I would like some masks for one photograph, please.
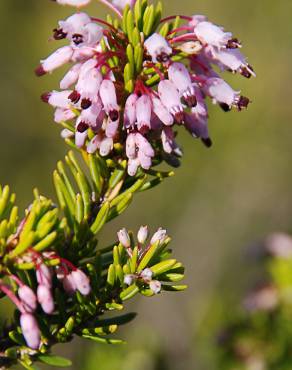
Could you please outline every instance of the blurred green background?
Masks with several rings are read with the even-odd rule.
[[[179,295],[162,295],[153,299],[137,299],[130,309],[139,311],[139,317],[120,335],[128,339],[128,345],[120,347],[105,347],[77,341],[56,350],[76,361],[72,369],[101,370],[214,370],[218,368],[212,355],[217,316],[229,316],[235,306],[231,303],[222,313],[222,304],[229,296],[235,299],[249,283],[251,274],[243,260],[248,245],[268,233],[277,230],[290,231],[292,223],[292,174],[291,170],[292,142],[292,29],[291,24],[292,0],[247,0],[243,2],[206,0],[165,0],[165,14],[205,14],[214,22],[223,25],[241,40],[244,46],[243,51],[257,72],[257,79],[247,80],[240,76],[228,77],[233,86],[252,99],[252,103],[247,111],[240,113],[233,112],[226,114],[216,107],[210,106],[210,125],[214,146],[210,151],[184,133],[179,136],[185,152],[182,166],[174,177],[155,190],[139,196],[127,212],[104,231],[102,241],[111,241],[118,228],[124,226],[135,229],[142,224],[150,224],[153,229],[164,225],[173,237],[173,245],[176,256],[186,264],[188,291]],[[52,109],[40,102],[39,96],[43,92],[57,87],[57,82],[64,70],[38,80],[32,73],[40,58],[47,56],[58,45],[48,40],[58,20],[70,14],[72,9],[59,6],[48,0],[0,0],[0,25],[1,43],[0,76],[1,131],[0,140],[0,182],[9,184],[17,192],[19,205],[24,208],[32,199],[32,188],[37,185],[44,194],[53,196],[51,174],[57,161],[62,158],[67,150],[59,136],[59,129],[52,121]],[[105,10],[97,2],[88,9],[92,15],[105,16]]]

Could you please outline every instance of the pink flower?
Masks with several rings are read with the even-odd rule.
[[[146,282],[150,282],[153,276],[153,273],[150,268],[147,268],[145,269],[141,272],[140,277]]]
[[[125,104],[124,117],[124,125],[126,128],[133,127],[134,127],[135,124],[137,120],[136,111],[136,103],[138,99],[138,96],[135,94],[131,94],[127,99]]]
[[[105,138],[101,141],[100,148],[100,155],[104,157],[106,156],[112,151],[113,147],[113,139],[111,138]]]
[[[100,86],[100,95],[102,102],[103,103],[105,112],[109,115],[112,121],[116,121],[119,117],[119,107],[117,103],[117,99],[115,86],[113,82],[110,80],[103,80]]]
[[[159,294],[161,291],[162,286],[160,282],[156,280],[153,280],[149,283],[150,291],[151,289],[154,294]]]
[[[66,121],[74,119],[76,116],[76,114],[70,109],[57,108],[55,111],[54,117],[54,121],[57,123],[66,122]]]
[[[174,119],[167,109],[162,103],[160,99],[154,96],[152,96],[153,111],[160,120],[164,125],[169,126],[173,125],[174,121]]]
[[[175,141],[175,136],[173,131],[172,128],[168,127],[164,127],[162,131],[161,136],[162,143],[164,151],[169,154],[175,151],[179,152],[176,154],[181,154],[181,152],[177,145]]]
[[[34,316],[30,313],[22,313],[20,317],[20,324],[22,332],[28,347],[29,347],[36,350],[39,348],[40,344],[40,332],[37,321],[36,320]]]
[[[151,104],[151,100],[148,95],[143,95],[137,100],[136,105],[137,125],[138,130],[141,131],[149,130],[151,127],[151,113],[152,109]]]
[[[212,62],[216,64],[220,67],[222,71],[229,70],[233,72],[237,72],[241,73],[245,77],[250,78],[251,76],[255,76],[255,74],[252,67],[247,63],[246,59],[241,52],[237,49],[223,49],[219,50],[210,46],[205,49],[206,55],[208,55],[212,61]]]
[[[32,313],[36,310],[37,306],[37,301],[36,296],[34,292],[31,288],[26,285],[22,285],[18,290],[18,295],[23,305],[26,312]]]
[[[60,82],[60,88],[63,89],[68,89],[71,85],[75,84],[78,80],[80,70],[82,66],[81,62],[76,64],[72,66],[69,70],[64,76],[62,80]]]
[[[132,8],[133,8],[136,2],[136,0],[112,0],[113,5],[117,7],[118,9],[122,10],[124,9],[126,5],[128,5]]]
[[[126,229],[124,228],[120,230],[119,230],[117,234],[119,241],[125,248],[129,248],[131,245],[130,237]]]
[[[248,105],[249,101],[247,98],[240,96],[240,92],[233,90],[223,79],[219,78],[211,78],[206,81],[204,88],[204,92],[213,99],[213,103],[219,103],[223,110],[227,111],[231,109],[233,105],[235,106],[240,110]]]
[[[183,119],[183,107],[180,100],[180,96],[178,91],[175,86],[171,81],[167,80],[161,80],[158,86],[158,92],[161,100],[163,104],[168,110],[175,118],[178,123],[182,123]]]
[[[60,108],[64,110],[68,110],[72,104],[71,99],[70,101],[69,97],[72,92],[73,91],[67,90],[63,90],[65,91],[53,91],[49,93],[46,93],[42,95],[42,99],[43,101],[48,103],[52,106],[56,108]]]
[[[75,281],[73,276],[72,273],[70,273],[66,275],[63,280],[63,287],[66,292],[70,295],[72,295],[77,289]]]
[[[74,271],[73,270],[71,274],[74,281],[77,289],[81,294],[85,296],[89,294],[90,294],[91,290],[90,281],[86,274],[82,271],[78,269]]]
[[[140,244],[144,244],[148,237],[148,232],[149,234],[148,227],[149,226],[141,226],[138,232],[137,237],[138,241]]]
[[[194,29],[194,32],[199,41],[204,45],[211,45],[220,48],[224,48],[228,46],[228,42],[233,39],[232,38],[232,33],[228,32],[224,32],[224,31],[221,27],[217,26],[210,22],[206,21],[200,21],[202,22],[198,22]]]
[[[42,284],[47,286],[49,288],[53,287],[52,286],[52,270],[48,266],[43,263],[42,263],[37,267],[36,276],[38,284]]]
[[[55,1],[59,4],[63,5],[67,5],[74,6],[78,8],[88,5],[91,1],[92,0],[52,0]]]
[[[168,61],[170,56],[172,53],[172,49],[164,37],[157,33],[153,33],[145,42],[144,45],[149,55],[152,57],[152,61],[155,63],[159,62],[163,63]]]
[[[153,244],[159,241],[159,243],[163,243],[164,241],[167,237],[167,231],[161,228],[159,228],[156,233],[152,236],[150,243],[151,244]]]
[[[46,73],[51,72],[58,68],[67,63],[71,60],[73,53],[73,49],[69,46],[66,46],[62,47],[57,50],[47,58],[46,59],[41,61],[41,65],[35,71],[38,76],[44,75]]]
[[[51,290],[48,286],[41,284],[39,284],[37,290],[37,295],[38,301],[40,304],[44,312],[48,314],[52,314],[54,311],[55,306]]]
[[[175,86],[189,107],[194,107],[197,103],[197,102],[195,94],[195,90],[192,83],[190,74],[184,64],[180,63],[174,63],[169,66],[168,73],[169,79]]]

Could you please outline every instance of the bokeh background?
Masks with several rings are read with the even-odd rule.
[[[292,29],[291,24],[292,0],[247,0],[240,2],[228,0],[179,0],[165,0],[165,14],[206,14],[213,21],[232,31],[244,43],[243,51],[257,72],[257,79],[247,80],[240,76],[228,77],[233,86],[253,100],[248,111],[225,113],[210,105],[210,125],[214,146],[208,150],[182,132],[180,137],[185,153],[182,166],[175,176],[153,191],[140,195],[126,213],[104,231],[102,242],[111,240],[120,226],[136,229],[140,224],[149,224],[154,228],[163,225],[173,237],[173,244],[176,256],[186,264],[188,291],[179,295],[162,295],[153,299],[138,299],[128,308],[139,312],[139,317],[120,334],[127,339],[128,344],[120,347],[110,347],[77,341],[55,350],[75,360],[72,369],[95,370],[213,370],[218,369],[214,356],[214,338],[222,317],[232,314],[238,298],[248,285],[253,273],[245,261],[248,246],[274,230],[290,231],[292,224],[292,102]],[[55,88],[64,70],[38,80],[32,73],[40,58],[46,56],[57,47],[49,38],[58,20],[70,14],[72,9],[58,6],[50,0],[0,0],[0,108],[1,133],[0,138],[0,182],[9,184],[17,193],[19,206],[23,209],[31,200],[33,187],[37,185],[43,194],[54,196],[51,175],[57,161],[64,156],[67,149],[59,137],[59,129],[53,122],[51,109],[40,102],[39,96],[42,92]],[[106,11],[97,2],[89,8],[93,15],[104,16]]]

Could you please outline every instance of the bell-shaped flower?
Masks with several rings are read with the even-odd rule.
[[[54,311],[55,307],[51,289],[47,286],[42,284],[39,284],[37,290],[37,298],[44,312],[48,314],[52,314]]]
[[[236,106],[240,111],[242,108],[246,108],[249,103],[249,99],[242,96],[240,96],[240,92],[233,90],[230,85],[226,83],[223,79],[219,78],[211,78],[206,81],[203,87],[206,94],[212,98],[214,103],[218,103],[222,109],[226,111],[231,110],[232,106]]]
[[[177,144],[175,140],[175,136],[173,131],[171,127],[164,127],[161,133],[161,139],[163,147],[163,149],[166,153],[170,154],[177,151],[179,155],[181,155],[181,151]]]
[[[58,49],[54,52],[48,57],[44,60],[42,60],[40,65],[35,71],[38,76],[41,76],[49,72],[51,72],[69,62],[71,59],[73,55],[73,50],[71,46],[65,46]]]
[[[130,248],[131,244],[131,242],[130,237],[125,227],[117,232],[118,239],[121,244],[126,248]]]
[[[42,284],[45,285],[50,288],[52,287],[52,269],[43,263],[41,263],[41,264],[37,266],[36,275],[37,280],[38,284]]]
[[[169,79],[175,86],[189,107],[194,107],[197,103],[197,102],[195,94],[195,90],[192,83],[190,74],[188,70],[184,64],[180,63],[172,63],[168,69],[168,73]]]
[[[52,106],[56,108],[67,109],[69,109],[72,104],[72,102],[69,98],[69,97],[72,92],[71,90],[65,90],[61,91],[53,91],[49,93],[46,93],[42,95],[42,99],[43,101],[48,103]]]
[[[161,292],[161,288],[162,288],[161,282],[160,282],[156,280],[152,280],[149,284],[149,287],[151,291],[155,294],[159,294]]]
[[[254,71],[252,67],[247,63],[246,59],[242,53],[237,49],[222,49],[220,50],[216,48],[208,46],[205,50],[206,55],[211,59],[213,63],[217,64],[221,69],[222,71],[227,70],[233,72],[237,72],[243,75],[244,77],[249,78],[252,76],[256,76]]]
[[[63,5],[67,5],[74,6],[78,8],[88,5],[91,1],[92,0],[53,0],[55,1],[59,4]]]
[[[123,10],[124,9],[126,5],[128,5],[132,8],[133,8],[137,0],[112,0],[112,4],[120,10]]]
[[[78,63],[74,65],[69,69],[69,70],[64,76],[60,82],[60,88],[63,89],[67,89],[77,82],[79,77],[80,70],[82,66],[82,63]]]
[[[153,95],[152,98],[153,111],[155,114],[160,120],[164,125],[169,126],[173,125],[174,121],[174,118],[163,104],[159,98]]]
[[[41,335],[37,321],[34,316],[30,313],[22,313],[20,317],[20,325],[22,332],[23,335],[28,347],[32,349],[36,350],[39,348],[40,344]]]
[[[100,149],[99,151],[101,156],[104,157],[108,155],[112,151],[113,147],[113,139],[111,138],[107,138],[107,137],[103,139],[102,140],[100,145]]]
[[[125,128],[135,127],[134,126],[137,120],[136,109],[136,103],[138,99],[138,96],[134,93],[130,95],[129,96],[126,101],[125,105],[124,116],[124,124]]]
[[[32,313],[36,310],[37,306],[37,301],[36,296],[34,292],[29,286],[26,285],[22,285],[18,290],[18,295],[23,305],[26,312]]]
[[[75,134],[75,143],[78,148],[82,148],[83,147],[88,136],[87,127],[85,130],[81,132],[77,130]]]
[[[153,273],[151,269],[149,268],[147,268],[143,270],[140,274],[140,276],[144,281],[149,283],[151,280],[153,276]]]
[[[69,293],[67,294],[71,295],[75,293],[77,289],[74,277],[73,278],[72,273],[68,273],[64,278],[62,282],[63,283],[63,287],[66,293]]]
[[[101,136],[99,135],[95,135],[90,141],[87,146],[87,152],[90,154],[92,154],[96,152],[100,147],[102,140]]]
[[[172,53],[172,49],[169,45],[167,41],[164,37],[157,33],[153,33],[145,42],[144,45],[148,53],[152,58],[153,63],[161,62],[159,63],[168,62],[170,57]]]
[[[198,22],[194,29],[194,32],[199,41],[204,45],[211,45],[220,48],[224,48],[228,46],[228,42],[233,39],[232,38],[232,33],[228,32],[226,32],[220,27],[210,22],[206,21],[200,21],[202,22]]]
[[[157,243],[155,242],[163,243],[164,241],[167,237],[167,231],[165,229],[159,228],[152,237],[150,243],[151,244]]]
[[[100,86],[100,91],[99,91],[102,102],[103,103],[105,112],[107,113],[112,121],[116,121],[119,117],[119,107],[117,103],[116,89],[114,83],[110,80],[103,80]]]
[[[184,114],[183,113],[183,107],[180,100],[180,95],[174,84],[171,81],[167,80],[161,80],[158,86],[158,92],[161,100],[163,104],[174,117],[175,119],[178,123],[182,123],[183,121]]]
[[[143,95],[137,100],[136,105],[137,126],[137,127],[139,131],[148,131],[151,127],[151,114],[152,110],[151,101],[150,97],[147,95]]]
[[[81,294],[85,296],[89,294],[90,294],[91,290],[90,281],[86,274],[82,271],[82,270],[78,269],[74,271],[73,270],[71,274],[75,283],[77,289]]]
[[[139,243],[142,244],[144,244],[146,241],[148,237],[149,229],[148,231],[148,226],[141,226],[137,234],[137,238]]]

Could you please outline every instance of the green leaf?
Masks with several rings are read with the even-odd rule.
[[[68,367],[72,365],[72,363],[70,360],[63,357],[51,355],[39,355],[38,357],[39,361],[52,366],[61,367]]]
[[[34,245],[34,250],[39,252],[44,250],[50,246],[52,245],[52,243],[56,240],[57,236],[57,232],[55,231],[49,234],[43,239],[41,241]]]
[[[95,323],[95,325],[100,326],[107,326],[115,324],[118,325],[123,325],[127,324],[136,318],[137,314],[133,312],[111,318],[99,320],[98,319]]]
[[[82,335],[83,338],[89,339],[96,342],[107,344],[121,344],[126,343],[123,340],[117,339],[104,338],[100,336]]]
[[[174,292],[179,291],[183,291],[187,289],[189,287],[186,285],[167,285],[163,284],[162,287],[163,290],[166,291]]]
[[[143,28],[143,32],[147,38],[152,32],[153,26],[154,26],[155,18],[155,11],[153,3],[152,5],[148,6],[144,14],[144,18],[143,19],[144,23]]]
[[[93,233],[96,234],[98,233],[107,221],[110,208],[110,204],[109,202],[105,202],[102,206],[98,213],[96,218],[94,222],[91,226],[90,228]]]
[[[156,276],[160,274],[164,273],[168,271],[175,265],[177,261],[175,259],[171,259],[169,260],[163,261],[153,266],[151,266],[151,271],[153,272],[154,276]]]
[[[160,244],[159,239],[158,241],[151,245],[149,249],[145,254],[138,266],[138,267],[137,271],[140,272],[145,268],[146,268],[153,257],[157,251]]]
[[[137,44],[134,49],[134,56],[136,72],[137,73],[141,72],[143,63],[143,56],[144,52],[143,48],[141,44]]]
[[[120,297],[123,300],[121,301],[125,301],[128,300],[132,298],[138,293],[139,293],[139,288],[136,284],[130,286],[121,292]]]
[[[130,41],[131,43],[132,41],[132,36],[134,28],[134,16],[132,10],[129,10],[127,14],[127,22],[126,20],[127,28],[127,34]]]

